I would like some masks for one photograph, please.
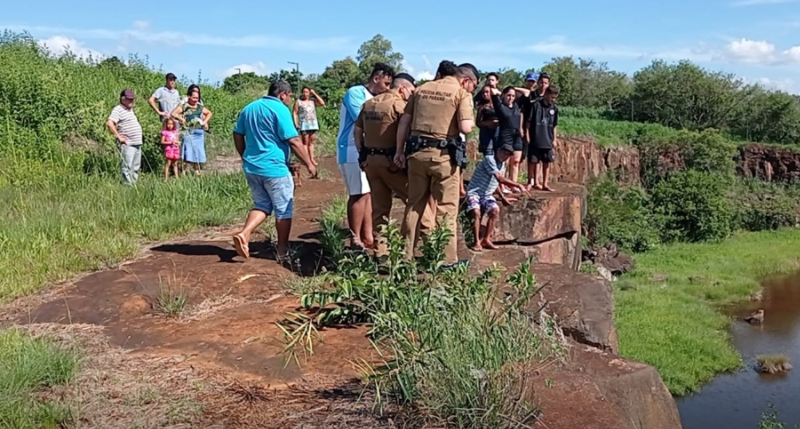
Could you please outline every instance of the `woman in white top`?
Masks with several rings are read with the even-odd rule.
[[[305,145],[312,163],[317,166],[317,162],[314,155],[314,145],[317,131],[319,130],[319,126],[316,113],[316,107],[321,107],[325,106],[324,100],[311,88],[304,86],[302,89],[300,98],[296,100],[293,109],[293,114],[296,127],[300,133],[303,144]]]

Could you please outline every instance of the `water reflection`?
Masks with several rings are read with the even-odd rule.
[[[752,302],[732,310],[732,314],[740,318],[746,316],[759,309],[764,309],[765,315],[763,325],[751,325],[742,321],[735,321],[731,328],[734,344],[741,354],[747,368],[743,371],[732,374],[721,375],[704,387],[700,393],[677,400],[684,429],[756,429],[763,413],[770,403],[774,404],[781,420],[789,424],[788,428],[800,422],[800,408],[797,404],[800,397],[800,271],[790,276],[772,277],[763,282],[765,288],[762,299],[758,302]],[[770,375],[757,373],[753,368],[758,354],[787,354],[796,368],[786,373]]]

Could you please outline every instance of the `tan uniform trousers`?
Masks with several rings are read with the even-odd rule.
[[[446,227],[451,231],[452,236],[445,250],[445,263],[454,263],[458,261],[457,250],[457,239],[458,233],[457,224],[458,206],[460,194],[460,175],[458,169],[451,163],[449,154],[447,149],[425,148],[409,156],[407,161],[408,169],[408,191],[409,195],[405,215],[403,229],[408,232],[407,247],[406,251],[408,258],[413,258],[417,241],[420,235],[420,223],[431,195],[437,204],[435,215],[437,224],[444,222]]]
[[[376,253],[379,257],[388,254],[386,242],[380,233],[380,227],[387,224],[390,216],[393,203],[393,192],[406,205],[408,198],[408,175],[404,169],[399,169],[389,157],[384,155],[369,155],[365,164],[365,171],[371,190],[373,210],[372,216],[374,233],[377,245]],[[435,225],[435,219],[433,211],[427,205],[421,220],[420,231],[423,236],[429,233]],[[407,234],[401,221],[401,232],[405,237]]]

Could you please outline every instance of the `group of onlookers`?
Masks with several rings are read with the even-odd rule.
[[[149,99],[148,103],[160,118],[162,131],[160,140],[165,157],[164,178],[168,179],[171,171],[178,177],[181,167],[185,175],[190,168],[199,176],[201,164],[206,163],[205,142],[205,133],[208,129],[213,114],[203,103],[199,86],[194,84],[189,86],[185,97],[181,97],[176,87],[176,75],[167,73],[165,85],[157,89]],[[120,150],[122,176],[126,184],[133,185],[138,179],[141,162],[141,149],[143,142],[143,133],[141,125],[133,110],[133,105],[136,97],[133,89],[125,89],[120,94],[119,104],[114,107],[107,121],[107,126],[118,142]]]
[[[367,83],[349,88],[342,101],[337,142],[337,161],[348,195],[347,214],[353,248],[385,252],[376,241],[378,226],[386,223],[394,196],[408,203],[402,233],[413,238],[429,233],[440,215],[455,216],[460,195],[467,213],[474,215],[475,241],[472,249],[495,248],[491,238],[500,209],[496,199],[507,205],[515,200],[510,194],[552,190],[548,182],[549,163],[553,162],[558,126],[557,88],[551,86],[548,74],[527,74],[525,87],[508,86],[500,91],[498,74],[489,72],[484,86],[478,92],[478,71],[473,65],[442,61],[434,80],[416,89],[413,77],[405,73],[396,74],[388,64],[376,63]],[[316,109],[326,103],[313,89],[305,86],[292,106],[292,87],[281,79],[271,84],[267,95],[248,104],[239,115],[234,130],[234,140],[254,202],[243,228],[233,239],[238,254],[248,258],[250,234],[271,214],[275,214],[278,239],[277,256],[280,261],[287,257],[295,185],[289,162],[292,150],[314,178],[317,174],[314,146],[319,126]],[[161,142],[166,160],[163,177],[180,174],[179,164],[200,174],[200,165],[206,161],[204,136],[213,113],[204,106],[198,85],[191,85],[182,99],[175,87],[176,77],[169,72],[164,86],[157,89],[147,101],[162,121]],[[136,182],[141,162],[142,128],[132,110],[136,94],[129,88],[120,93],[120,104],[113,109],[106,124],[119,142],[123,177],[128,185]],[[458,150],[465,147],[464,138],[476,124],[479,129],[479,151],[483,156],[466,188],[462,176],[465,160]],[[521,163],[526,157],[528,170],[526,183],[518,183]],[[447,259],[455,258],[455,246],[448,246]],[[481,229],[481,216],[488,215],[487,228]],[[376,193],[377,210],[373,211],[373,187]],[[451,218],[447,226],[455,227]],[[538,180],[541,163],[542,179]]]

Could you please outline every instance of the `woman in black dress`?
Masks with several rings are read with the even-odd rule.
[[[516,93],[514,86],[508,86],[501,92],[496,89],[493,90],[492,99],[493,108],[497,118],[499,131],[498,136],[494,143],[496,147],[498,147],[508,144],[514,147],[514,153],[513,157],[508,159],[507,176],[510,180],[517,182],[518,178],[523,148],[523,116],[521,111],[519,105],[515,103]]]
[[[477,119],[476,123],[479,128],[479,146],[478,151],[485,156],[489,156],[493,154],[493,148],[498,137],[499,130],[497,117],[494,108],[492,100],[493,95],[491,86],[487,85],[482,88],[482,98],[477,107]]]

